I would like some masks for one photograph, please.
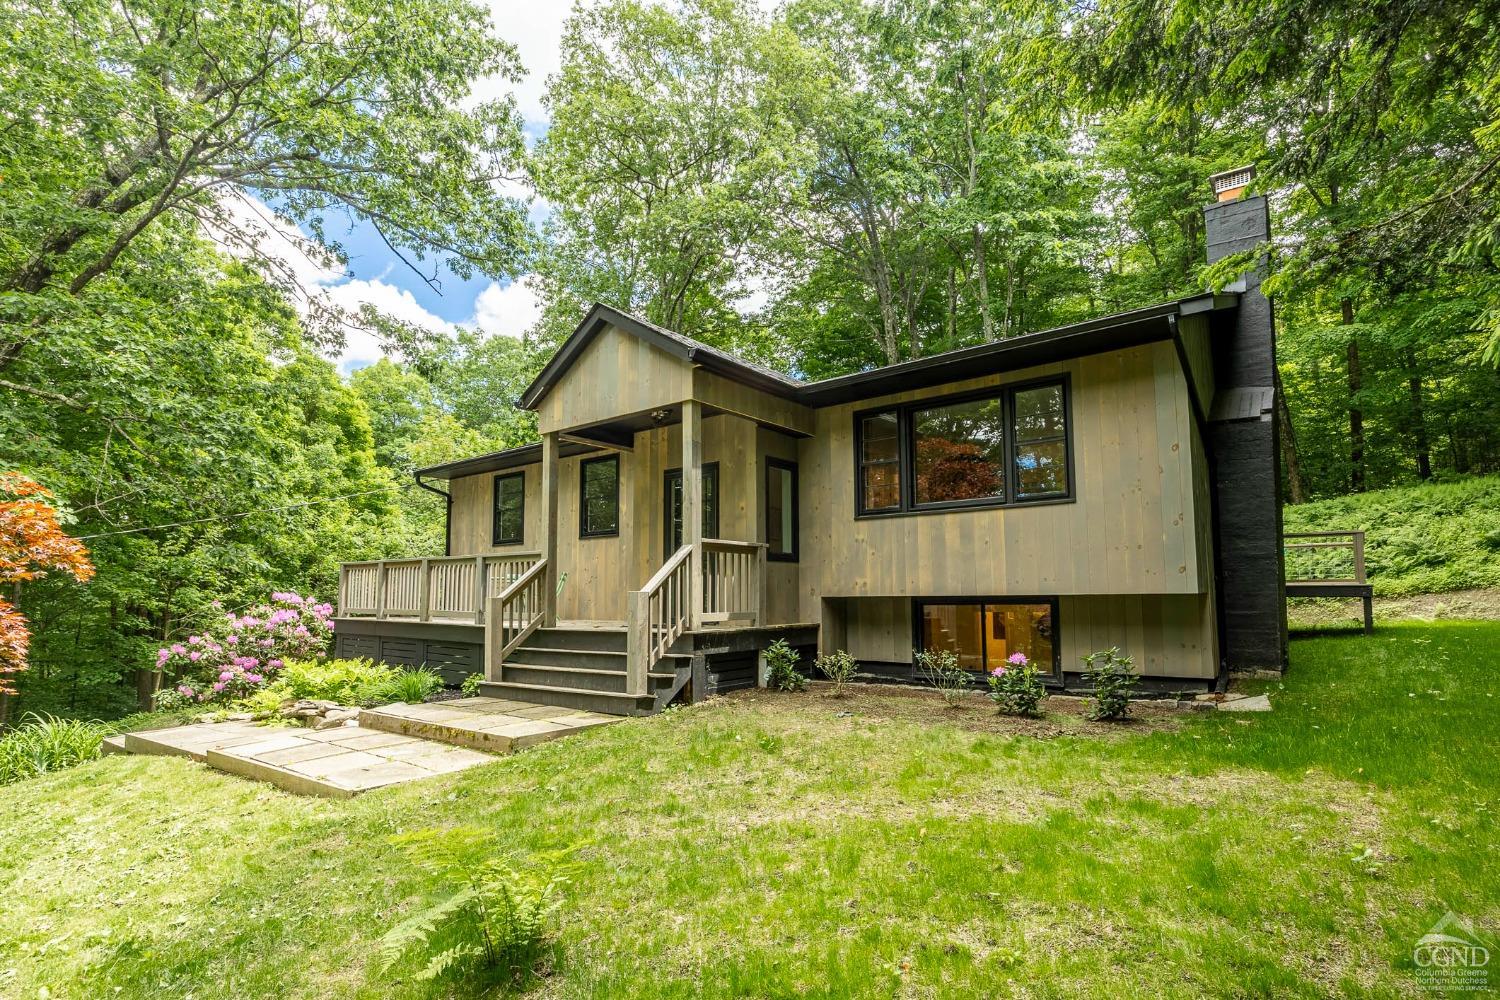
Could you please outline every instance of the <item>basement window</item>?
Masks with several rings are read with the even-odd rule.
[[[1042,672],[1060,676],[1059,648],[1056,639],[1057,608],[1055,599],[995,600],[967,602],[917,602],[917,644],[919,650],[946,650],[955,654],[962,668],[983,674],[1006,662],[1014,653],[1021,653]]]

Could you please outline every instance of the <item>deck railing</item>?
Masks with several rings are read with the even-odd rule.
[[[1365,564],[1365,531],[1325,531],[1290,533],[1284,534],[1286,555],[1286,582],[1350,583],[1363,584],[1368,583]]]
[[[765,543],[746,542],[717,539],[704,539],[703,544],[702,620],[706,623],[744,620],[760,624],[767,548]]]
[[[538,552],[477,556],[419,558],[345,563],[340,566],[339,615],[343,617],[410,618],[422,621],[465,621],[481,624],[485,621],[487,599],[498,596],[540,561]]]
[[[487,651],[486,676],[491,680],[500,680],[504,660],[542,624],[546,615],[546,560],[540,559],[489,601],[489,618],[487,630]]]
[[[649,673],[690,625],[692,545],[681,546],[640,590],[629,594],[627,600],[627,694],[639,696],[649,692]]]

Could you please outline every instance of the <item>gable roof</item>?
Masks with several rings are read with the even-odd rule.
[[[655,347],[692,364],[696,364],[734,380],[788,399],[795,399],[797,390],[803,383],[799,380],[734,356],[701,342],[655,325],[623,311],[601,303],[596,303],[518,400],[521,408],[533,410],[600,333],[612,326],[647,342]]]

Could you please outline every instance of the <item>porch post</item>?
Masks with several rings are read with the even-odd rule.
[[[560,528],[558,515],[559,479],[559,437],[556,431],[542,434],[541,488],[542,512],[540,529],[541,545],[541,556],[545,563],[540,582],[542,593],[543,627],[555,627],[557,622],[558,534]]]
[[[682,405],[682,498],[683,544],[693,546],[689,559],[689,605],[688,628],[695,631],[701,628],[703,615],[702,486],[702,446],[701,407],[697,400],[687,400]]]

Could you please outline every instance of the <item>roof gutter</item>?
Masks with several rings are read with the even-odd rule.
[[[440,489],[424,481],[422,477],[422,470],[414,471],[415,483],[423,489],[443,497],[445,501],[445,541],[444,556],[451,556],[451,518],[453,502],[451,492]]]

